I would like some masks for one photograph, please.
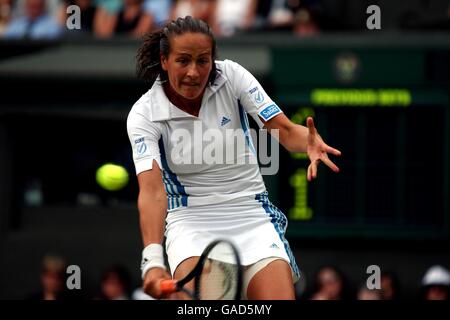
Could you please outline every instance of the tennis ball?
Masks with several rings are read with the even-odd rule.
[[[129,178],[127,170],[122,166],[110,163],[106,163],[96,170],[96,180],[99,185],[103,188],[109,191],[116,191],[121,189],[127,185]]]

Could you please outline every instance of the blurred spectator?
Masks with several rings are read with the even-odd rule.
[[[52,39],[57,38],[62,34],[62,30],[55,17],[51,16],[47,13],[46,4],[45,0],[26,0],[24,15],[19,16],[11,20],[7,26],[4,35],[5,38],[14,39],[26,38],[33,39]]]
[[[0,0],[0,37],[2,36],[6,29],[6,28],[10,21],[12,17],[13,5],[13,0]]]
[[[116,34],[128,35],[134,37],[139,37],[151,30],[155,25],[154,17],[150,14],[144,11],[143,0],[123,0],[123,6],[117,11],[117,7],[113,6],[104,6],[105,2],[102,2],[97,10],[94,20],[94,32],[97,37],[108,38]]]
[[[343,273],[337,267],[333,266],[325,266],[319,269],[314,279],[315,282],[312,294],[310,300],[342,300],[349,299],[350,295],[348,283],[346,278]]]
[[[331,0],[302,0],[296,5],[291,5],[291,9],[294,13],[293,22],[293,30],[296,35],[305,36],[309,36],[314,35],[320,32],[330,32],[350,29],[347,25],[348,21],[347,13],[350,15],[355,16],[350,9],[351,8],[358,3],[358,1],[348,2],[349,8],[341,4],[337,1]],[[365,19],[365,6],[363,10],[359,10]],[[296,0],[288,0],[288,2],[294,1]],[[364,23],[364,28],[366,27]]]
[[[117,13],[121,8],[123,4],[123,0],[94,0],[94,3],[96,7],[101,7],[107,11],[108,13],[113,14]]]
[[[194,3],[193,10],[193,16],[206,22],[210,25],[214,25],[216,20],[215,13],[216,6],[217,2],[217,0],[193,0],[192,2]]]
[[[216,0],[217,4],[214,17],[214,22],[212,25],[214,31],[217,36],[232,36],[238,31],[245,31],[250,29],[253,25],[255,21],[257,2],[259,0]]]
[[[49,255],[43,258],[40,280],[41,286],[41,290],[29,296],[28,299],[33,300],[60,300],[68,298],[65,281],[66,269],[66,264],[64,259],[58,256]]]
[[[309,10],[305,8],[300,8],[295,14],[293,21],[293,28],[294,34],[301,36],[310,36],[315,35],[319,32],[319,28],[314,18]]]
[[[217,0],[179,0],[174,4],[171,15],[171,19],[174,20],[180,17],[184,17],[189,15],[195,18],[201,19],[206,22],[212,27],[215,25],[215,12],[216,4]]]
[[[97,299],[104,300],[126,300],[130,299],[131,283],[131,278],[128,271],[124,266],[120,265],[112,265],[106,269],[103,273],[101,277],[100,286],[100,293]]]
[[[252,29],[265,31],[269,30],[284,31],[293,31],[295,34],[303,36],[309,36],[317,34],[321,28],[320,25],[323,14],[323,3],[318,0],[268,0],[266,1],[259,1],[257,5],[255,18],[254,19]]]
[[[145,12],[153,17],[154,25],[157,27],[161,27],[164,23],[168,21],[170,17],[170,13],[172,6],[172,0],[145,0],[143,6]]]
[[[268,24],[271,29],[280,29],[284,28],[291,27],[293,23],[293,12],[289,5],[291,1],[285,0],[272,0],[271,3],[272,3],[271,8],[268,15]]]
[[[172,6],[170,16],[170,20],[174,20],[178,18],[178,17],[193,16],[193,10],[192,1],[190,0],[175,0],[174,4]]]
[[[265,1],[257,1],[257,3],[255,11],[255,15],[253,23],[253,28],[258,30],[267,28],[267,22],[272,3],[272,0],[269,0]]]
[[[47,14],[55,18],[58,14],[59,9],[61,6],[63,0],[45,0],[46,6],[46,10]],[[14,0],[14,6],[13,11],[14,17],[19,16],[23,16],[25,13],[26,1],[28,0]]]
[[[439,265],[436,265],[429,268],[425,274],[422,280],[422,299],[429,300],[449,300],[450,273],[447,269]]]
[[[80,24],[81,29],[67,30],[70,34],[91,34],[93,31],[93,24],[96,11],[96,7],[94,5],[92,0],[66,0],[62,6],[60,6],[58,16],[61,24],[65,29],[67,19],[69,16],[67,13],[67,8],[70,6],[75,5],[80,8]]]
[[[392,272],[382,272],[380,281],[383,300],[398,300],[400,296],[400,285],[397,275]]]
[[[319,30],[316,22],[313,18],[314,14],[312,12],[316,10],[319,6],[316,0],[269,0],[267,1],[259,1],[257,7],[255,20],[253,24],[253,29],[260,30],[280,30],[291,31],[296,23],[301,34],[313,34],[309,29]],[[307,28],[308,32],[302,31]],[[295,27],[293,31],[297,31]]]
[[[359,288],[357,295],[357,300],[382,300],[382,294],[381,290],[375,289],[368,289],[365,284]]]

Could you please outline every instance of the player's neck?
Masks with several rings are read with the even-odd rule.
[[[199,95],[196,99],[187,99],[180,95],[166,82],[163,87],[166,94],[170,102],[177,107],[182,110],[194,116],[198,117],[201,106],[202,99],[203,97],[203,93]]]

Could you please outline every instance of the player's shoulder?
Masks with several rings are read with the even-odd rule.
[[[225,74],[225,75],[229,75],[231,73],[242,70],[243,68],[240,64],[232,60],[226,59],[224,60],[219,60],[215,61],[218,70],[219,70]]]
[[[249,71],[244,68],[241,64],[232,60],[227,59],[222,61],[216,61],[216,66],[221,75],[228,80],[233,84],[241,84],[242,80],[247,78],[252,77]]]

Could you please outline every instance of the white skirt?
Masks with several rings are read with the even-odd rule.
[[[294,256],[284,235],[287,227],[287,220],[284,214],[270,202],[266,192],[257,195],[238,198],[224,203],[202,206],[177,208],[169,212],[166,219],[166,250],[172,275],[183,260],[195,256],[200,256],[208,244],[217,239],[227,239],[235,244],[240,254],[242,265],[247,266],[253,264],[262,259],[270,257],[278,257],[288,262],[296,279],[300,276]]]

